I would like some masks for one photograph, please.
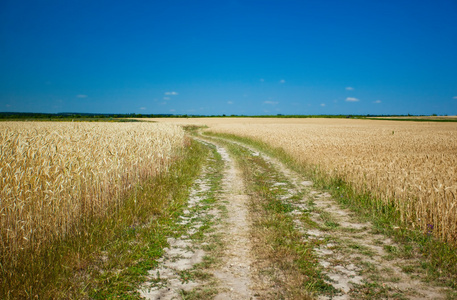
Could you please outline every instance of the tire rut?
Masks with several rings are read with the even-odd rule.
[[[164,249],[164,255],[159,261],[159,267],[149,271],[148,281],[142,285],[140,292],[142,298],[149,299],[183,299],[185,295],[192,295],[193,291],[204,290],[207,285],[215,285],[217,292],[206,295],[196,294],[196,298],[227,299],[255,299],[254,293],[251,289],[251,272],[252,258],[250,232],[250,222],[247,204],[249,197],[245,194],[243,180],[238,169],[225,148],[207,141],[198,139],[199,141],[210,147],[215,147],[216,151],[221,156],[221,161],[225,166],[221,174],[215,175],[222,175],[221,190],[214,195],[207,195],[212,186],[207,174],[212,170],[206,166],[192,188],[188,203],[188,207],[181,218],[181,224],[188,227],[187,231],[181,237],[168,239],[169,247]],[[207,268],[203,271],[210,274],[216,279],[211,282],[192,277],[184,279],[183,274],[192,273],[205,258],[207,253],[203,250],[207,244],[196,241],[191,238],[203,224],[199,220],[205,217],[212,218],[214,230],[210,235],[221,235],[224,246],[222,252],[223,257],[215,267]],[[201,210],[204,200],[216,196],[216,203],[206,210]],[[222,205],[222,209],[217,205]]]
[[[251,222],[249,217],[248,206],[249,196],[245,194],[245,187],[240,172],[236,167],[234,162],[227,152],[225,148],[217,146],[217,150],[227,165],[223,181],[223,189],[224,193],[223,197],[225,201],[228,214],[226,224],[224,241],[227,246],[224,252],[224,262],[222,268],[214,272],[215,276],[220,280],[221,284],[222,292],[215,297],[217,300],[230,299],[254,299],[254,293],[251,289],[251,267],[253,260],[252,255],[250,233]]]
[[[198,287],[199,283],[193,280],[189,280],[186,276],[191,269],[197,264],[202,262],[205,254],[201,244],[196,243],[192,237],[203,225],[202,219],[206,217],[215,218],[214,212],[202,209],[204,200],[211,185],[210,181],[207,177],[210,170],[207,166],[202,169],[202,175],[194,182],[189,195],[188,205],[180,219],[179,225],[187,227],[186,231],[180,237],[169,237],[167,240],[169,246],[164,249],[164,255],[159,259],[157,268],[149,271],[148,281],[143,284],[139,291],[142,298],[149,299],[159,299],[163,300],[174,299],[181,299],[183,291],[190,291]]]

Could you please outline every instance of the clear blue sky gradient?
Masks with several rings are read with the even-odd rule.
[[[290,1],[286,0],[168,1],[26,0],[0,0],[0,111],[23,112],[81,112],[104,113],[240,114],[250,115],[273,114],[457,114],[457,0],[424,0],[315,0]]]

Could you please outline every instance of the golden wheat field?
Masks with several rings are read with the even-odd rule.
[[[88,123],[56,122],[0,122],[0,168],[1,172],[0,193],[0,251],[12,254],[18,250],[31,246],[37,247],[56,237],[63,236],[84,216],[103,215],[107,209],[117,204],[121,199],[122,195],[138,182],[148,176],[153,176],[167,167],[177,149],[182,148],[184,141],[184,132],[180,127],[173,125],[145,123]]]
[[[340,176],[362,191],[366,190],[371,192],[386,203],[392,200],[401,214],[402,219],[406,222],[451,243],[457,243],[457,123],[407,122],[342,119],[292,119],[228,118],[222,119],[208,118],[204,119],[155,119],[158,121],[184,124],[207,125],[209,131],[235,134],[261,140],[275,147],[281,147],[296,158],[298,162],[315,165],[328,174]]]

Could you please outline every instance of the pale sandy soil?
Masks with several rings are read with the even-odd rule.
[[[144,283],[139,291],[142,297],[146,299],[160,299],[164,300],[171,299],[180,299],[181,291],[189,291],[197,287],[199,283],[192,281],[184,281],[179,277],[180,272],[189,270],[193,268],[195,264],[202,262],[203,257],[205,254],[200,245],[194,242],[190,236],[197,231],[200,226],[202,226],[202,221],[194,220],[203,216],[191,214],[190,210],[200,205],[204,194],[210,187],[208,181],[205,177],[207,170],[204,169],[200,178],[196,180],[191,191],[188,202],[188,208],[181,217],[180,224],[191,224],[187,233],[178,238],[168,238],[169,247],[164,249],[165,253],[159,261],[159,267],[149,271],[149,275],[150,281]]]
[[[215,276],[221,281],[221,292],[214,298],[218,300],[229,299],[254,299],[254,293],[251,287],[251,268],[253,260],[251,247],[250,230],[251,224],[247,205],[250,198],[245,193],[244,184],[239,170],[224,148],[218,147],[218,151],[228,166],[223,181],[224,192],[223,196],[227,206],[228,216],[226,224],[224,241],[227,246],[224,252],[223,266],[219,269],[214,271]]]
[[[224,247],[222,263],[216,269],[206,270],[214,275],[218,282],[218,288],[219,292],[214,299],[255,299],[254,292],[251,288],[251,271],[252,259],[250,235],[250,222],[247,204],[249,199],[244,190],[244,185],[239,171],[225,149],[217,145],[217,150],[226,166],[223,176],[222,183],[223,190],[220,194],[220,201],[225,204],[227,215],[217,226],[216,233],[220,233],[223,237]],[[205,254],[200,245],[189,238],[193,231],[197,230],[201,223],[193,222],[188,234],[178,239],[169,239],[170,248],[165,249],[165,254],[160,261],[160,266],[149,272],[151,280],[144,284],[140,292],[145,299],[181,299],[181,290],[188,291],[198,288],[204,283],[191,280],[184,282],[178,276],[179,271],[191,270],[196,264],[200,263]],[[205,170],[194,186],[189,201],[189,208],[199,204],[209,187],[205,179]],[[194,216],[184,214],[182,222],[189,223]],[[208,211],[220,218],[220,214],[215,209]]]

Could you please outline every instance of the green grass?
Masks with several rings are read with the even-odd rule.
[[[82,298],[101,299],[114,298],[129,299],[137,297],[136,288],[149,269],[153,268],[167,243],[166,237],[178,234],[184,229],[175,224],[175,220],[181,213],[186,202],[190,186],[200,171],[200,167],[207,154],[207,148],[196,142],[190,142],[175,159],[168,172],[149,179],[136,186],[131,194],[126,195],[120,206],[114,208],[102,218],[86,218],[64,239],[58,240],[39,249],[28,249],[18,256],[15,265],[2,261],[0,273],[0,299],[13,299],[36,298],[40,299],[61,298]]]

